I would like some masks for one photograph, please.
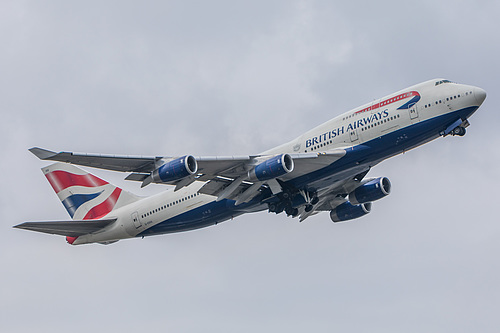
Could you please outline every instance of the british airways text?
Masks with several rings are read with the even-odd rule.
[[[348,126],[342,126],[331,131],[327,132],[315,137],[310,138],[306,140],[306,148],[320,143],[334,138],[340,135],[350,131],[357,128],[371,124],[371,123],[388,117],[389,115],[388,109],[373,114],[367,117],[365,117],[347,125]]]

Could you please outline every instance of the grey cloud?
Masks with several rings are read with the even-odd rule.
[[[54,1],[44,2],[3,2],[0,8],[1,65],[0,90],[2,156],[0,166],[3,181],[0,196],[0,262],[2,269],[0,293],[0,331],[18,332],[114,330],[227,331],[367,331],[376,332],[469,331],[496,332],[499,323],[495,310],[499,305],[498,227],[495,201],[499,158],[495,108],[498,73],[497,58],[498,4],[492,1],[466,2],[325,2],[315,1],[234,3],[230,1],[145,3],[104,1],[78,4]],[[394,185],[392,195],[374,205],[371,215],[349,223],[332,224],[326,214],[315,215],[303,223],[268,213],[249,214],[213,227],[192,232],[118,242],[110,246],[71,247],[61,238],[11,229],[11,225],[30,220],[67,219],[67,215],[39,170],[44,164],[26,150],[36,145],[52,149],[124,154],[169,155],[191,154],[220,155],[255,153],[281,143],[341,113],[387,93],[438,76],[483,87],[490,94],[481,109],[473,116],[465,138],[443,138],[378,165],[370,174],[388,176]],[[151,194],[165,189],[156,185],[141,191],[137,184],[123,182],[123,175],[96,170],[96,174],[138,194]]]

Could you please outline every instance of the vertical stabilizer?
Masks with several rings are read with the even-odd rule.
[[[140,200],[140,198],[93,175],[79,168],[69,164],[61,163],[57,163],[41,169],[61,201],[73,220],[90,220],[103,218],[115,209],[122,207],[136,201]]]

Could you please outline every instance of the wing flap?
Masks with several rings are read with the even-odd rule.
[[[14,226],[14,228],[22,229],[45,233],[73,237],[77,237],[98,231],[108,226],[117,220],[115,217],[114,219],[92,220],[70,221],[55,221],[33,222],[27,222]]]
[[[217,176],[232,178],[235,178],[249,171],[248,170],[247,166],[252,160],[252,156],[203,156],[195,156],[198,166],[199,175],[197,180],[204,181],[210,180]]]
[[[126,177],[125,180],[135,181],[139,181],[141,182],[143,181],[151,175],[147,173],[132,173]]]
[[[232,184],[234,180],[229,179],[221,177],[216,177],[205,184],[199,191],[201,193],[216,196],[220,196],[224,190],[225,190]],[[231,199],[237,198],[239,194],[245,191],[253,184],[248,182],[244,181],[239,183],[235,189],[226,198]]]

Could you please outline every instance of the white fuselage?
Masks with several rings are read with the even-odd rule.
[[[474,92],[477,88],[472,86],[457,84],[445,84],[434,85],[441,80],[432,80],[402,90],[361,106],[336,117],[314,128],[291,141],[261,153],[271,155],[285,152],[285,153],[321,151],[337,148],[342,148],[359,145],[416,123],[459,110],[478,104]],[[410,114],[409,109],[397,109],[401,104],[394,103],[401,100],[395,98],[413,91],[418,92],[421,98],[415,105],[416,113]],[[364,119],[372,119],[365,125]]]
[[[291,141],[261,153],[265,155],[324,152],[340,148],[355,151],[361,147],[367,147],[366,161],[359,159],[348,163],[357,164],[364,163],[370,167],[385,159],[415,147],[438,137],[453,123],[465,123],[468,118],[484,100],[483,91],[476,87],[451,83],[445,80],[436,79],[410,87],[361,106],[325,122]],[[79,236],[74,245],[95,242],[110,242],[119,239],[194,229],[210,225],[247,212],[265,209],[262,205],[237,210],[225,200],[217,202],[216,197],[198,193],[204,182],[196,182],[177,191],[169,190],[159,194],[136,202],[113,211],[106,217],[118,217],[117,222],[97,233]],[[315,174],[309,181],[308,186],[318,185],[330,180],[329,175]],[[306,175],[292,172],[281,178],[285,181],[300,183]]]

